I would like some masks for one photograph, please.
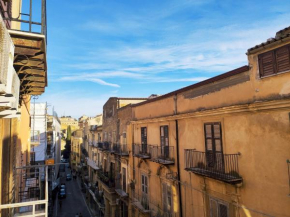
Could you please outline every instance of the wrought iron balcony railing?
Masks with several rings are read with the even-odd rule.
[[[109,151],[110,149],[110,142],[103,142],[103,148],[101,148],[105,151]]]
[[[151,155],[151,156],[150,160],[158,163],[167,165],[170,164],[174,164],[174,146],[151,146],[149,150]]]
[[[115,148],[114,153],[121,156],[128,156],[129,154],[128,149],[126,144],[120,145],[122,144],[115,144],[114,148],[114,150]]]
[[[103,143],[102,142],[98,142],[96,146],[97,148],[102,149],[103,149]]]
[[[98,176],[101,182],[103,182],[106,186],[110,188],[114,188],[115,186],[115,177],[112,176],[114,175],[108,172],[106,172],[102,170],[101,170],[99,171],[98,172]]]
[[[185,149],[185,170],[190,171],[196,174],[204,176],[223,181],[229,183],[234,184],[242,182],[242,178],[239,173],[238,162],[238,158],[240,154],[233,154],[209,153],[196,151],[192,149]]]
[[[151,157],[150,148],[152,146],[145,144],[133,144],[133,156],[144,159],[149,159]]]
[[[46,4],[46,0],[30,0],[23,2],[22,1],[22,6],[21,8],[21,3],[19,3],[19,14],[12,16],[11,9],[12,5],[8,5],[8,7],[3,9],[6,16],[4,18],[7,22],[7,28],[9,28],[13,30],[19,30],[17,29],[13,29],[13,25],[10,24],[13,22],[17,23],[16,27],[20,26],[21,23],[22,25],[20,32],[21,31],[40,34],[43,35],[47,36],[47,21]]]

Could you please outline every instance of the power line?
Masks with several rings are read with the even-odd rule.
[[[239,208],[248,210],[264,216],[270,217],[274,217],[273,214],[270,214],[259,211],[252,208],[245,207],[244,205],[241,205],[231,202],[224,201],[227,203],[231,204],[236,207]],[[198,192],[211,197],[213,196],[204,191],[193,187],[192,187],[191,183],[189,186],[189,184],[176,179],[173,179],[171,180],[179,183],[183,186],[190,189]],[[151,173],[150,172],[150,176],[154,176],[159,178],[163,178],[168,180],[169,179],[165,176],[158,175]],[[131,165],[127,164],[127,167],[131,168],[134,171],[138,171],[139,173],[139,170],[132,167]],[[114,159],[121,163],[123,162],[118,158],[115,157]],[[152,202],[148,202],[157,207],[159,206],[155,204]],[[214,190],[210,190],[216,193],[221,193],[219,192]],[[194,205],[196,207],[200,207],[204,208],[204,206],[200,206]],[[280,215],[281,217],[281,214],[274,214],[276,215]],[[96,147],[93,148],[97,148],[99,152],[99,149]],[[109,157],[111,156],[109,155],[108,155]],[[133,159],[134,161],[134,156]],[[190,174],[189,172],[188,174]],[[180,194],[180,192],[178,193]],[[178,195],[180,196],[182,195]],[[131,197],[130,199],[132,199]],[[181,206],[180,208],[182,208]],[[285,217],[287,217],[286,215]]]

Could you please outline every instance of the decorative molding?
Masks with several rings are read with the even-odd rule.
[[[184,114],[174,115],[162,117],[152,118],[145,119],[131,122],[133,124],[141,124],[157,122],[164,121],[172,121],[177,119],[196,118],[200,117],[217,116],[221,115],[238,113],[242,113],[246,112],[247,113],[251,112],[268,111],[290,109],[290,99],[286,98],[288,99],[277,100],[258,102],[239,105],[224,107],[215,109],[211,109],[202,111],[189,112]]]

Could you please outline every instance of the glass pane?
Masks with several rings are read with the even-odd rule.
[[[214,125],[214,137],[216,138],[220,138],[220,125]]]
[[[212,136],[211,125],[205,125],[205,130],[206,132],[205,133],[207,138],[211,138]]]
[[[164,136],[164,127],[159,128],[161,129],[161,136]]]
[[[227,206],[223,204],[219,204],[219,217],[228,217],[228,210]]]
[[[215,139],[215,147],[217,152],[221,152],[222,150],[221,140],[217,139]]]
[[[169,146],[169,139],[167,138],[165,138],[165,145],[168,146]]]
[[[207,141],[207,150],[210,150],[211,152],[212,148],[212,140],[210,139],[205,140]]]

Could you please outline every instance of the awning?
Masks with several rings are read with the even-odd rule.
[[[87,164],[91,167],[96,170],[100,170],[100,169],[93,160],[92,160],[88,158],[87,159]]]

